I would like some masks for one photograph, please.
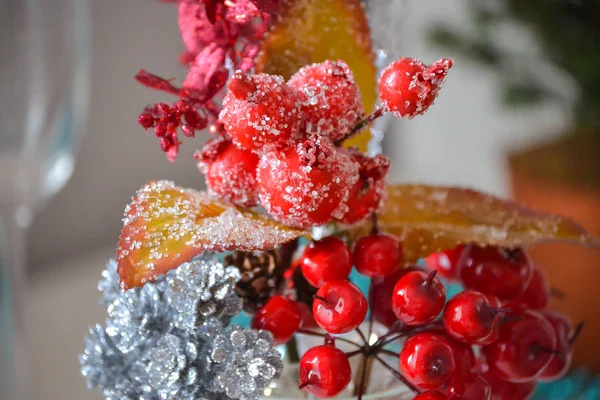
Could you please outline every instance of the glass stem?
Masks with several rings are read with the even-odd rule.
[[[0,211],[0,398],[10,400],[25,400],[30,398],[26,392],[28,385],[27,351],[26,353],[27,333],[25,325],[25,304],[27,284],[25,262],[25,237],[26,229],[17,223],[15,209],[11,207]]]

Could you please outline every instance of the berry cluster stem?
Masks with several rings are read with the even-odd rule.
[[[356,135],[358,133],[364,128],[372,124],[375,120],[384,115],[384,110],[380,107],[357,123],[350,132],[340,139],[335,142],[335,145],[339,146],[345,141]]]

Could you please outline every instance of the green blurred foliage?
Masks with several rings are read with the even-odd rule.
[[[576,125],[584,131],[600,132],[600,0],[471,0],[470,5],[474,33],[469,34],[462,32],[456,27],[446,24],[438,25],[431,30],[430,37],[435,44],[468,56],[477,63],[496,70],[500,73],[504,81],[502,99],[508,106],[519,107],[536,104],[543,101],[557,101],[570,107]],[[567,102],[561,93],[556,92],[552,85],[540,78],[536,71],[528,68],[526,57],[502,49],[494,38],[494,33],[500,25],[508,22],[519,24],[530,31],[539,43],[544,61],[570,76],[577,87],[577,94],[574,102]]]

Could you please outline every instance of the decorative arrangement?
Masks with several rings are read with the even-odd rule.
[[[366,113],[354,72],[344,60],[328,60],[303,66],[289,78],[259,72],[277,56],[277,32],[293,23],[291,10],[301,10],[313,1],[180,0],[179,23],[188,52],[189,73],[182,87],[143,71],[136,76],[143,84],[178,96],[174,105],[160,103],[145,109],[139,117],[140,126],[153,131],[170,161],[176,158],[179,146],[178,130],[188,137],[209,126],[212,137],[196,155],[200,170],[205,174],[208,193],[177,187],[172,182],[158,181],[143,185],[126,209],[115,262],[110,262],[99,287],[109,314],[105,326],[92,327],[80,362],[89,386],[100,389],[108,399],[254,399],[272,394],[273,382],[282,375],[284,363],[274,346],[285,345],[288,366],[299,361],[295,396],[333,397],[351,391],[359,400],[367,393],[375,366],[380,366],[416,400],[517,400],[530,398],[538,381],[559,379],[569,368],[572,347],[582,327],[547,309],[551,291],[542,271],[532,263],[523,249],[539,242],[561,241],[598,246],[597,240],[567,219],[534,211],[472,190],[418,185],[391,185],[384,183],[391,162],[383,155],[368,156],[348,143],[384,114],[410,119],[426,112],[433,103],[453,63],[449,58],[427,65],[416,59],[402,58],[388,64],[377,81],[380,105]],[[348,278],[353,268],[371,281],[368,296]],[[252,315],[251,329],[230,324],[232,317],[243,309]],[[321,337],[322,343],[298,355],[298,337]],[[447,300],[445,282],[461,282],[465,290]],[[344,8],[338,0],[324,0],[318,4]],[[346,10],[361,13],[359,3]],[[286,51],[301,52],[301,46]],[[351,359],[360,359],[353,369]]]

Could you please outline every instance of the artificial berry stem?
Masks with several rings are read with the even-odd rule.
[[[311,336],[316,336],[325,338],[326,334],[321,333],[308,330],[301,329],[296,332],[296,333],[301,334],[303,334]],[[336,340],[339,341],[346,343],[351,344],[357,347],[362,348],[362,346],[350,340],[344,338],[338,337],[336,337]]]
[[[356,328],[355,330],[360,337],[363,342],[365,346],[368,346],[369,344],[367,339],[363,333],[360,328]]]
[[[328,334],[326,334],[324,340],[324,344],[327,345],[335,346],[335,338],[332,336]]]
[[[572,347],[580,335],[584,327],[584,323],[582,320],[577,326],[572,336],[569,340],[569,347]]]
[[[398,358],[400,355],[401,354],[385,349],[379,349],[378,351],[385,354]]]
[[[299,385],[298,388],[300,390],[304,388],[309,385],[310,385],[310,382],[306,381],[308,382],[304,382]]]
[[[555,298],[559,300],[563,300],[567,297],[566,293],[562,290],[557,288],[552,287],[550,290],[551,295]]]
[[[383,360],[379,357],[376,357],[377,360],[399,380],[406,386],[415,393],[419,394],[420,390],[405,378],[401,373],[397,371]]]
[[[425,287],[429,288],[432,285],[435,278],[438,272],[437,270],[433,270],[428,276],[425,282]]]
[[[372,123],[384,114],[383,108],[379,108],[375,110],[375,111],[368,115],[356,124],[350,132],[340,139],[334,142],[336,146],[340,146],[344,141],[349,139],[355,135],[359,132],[364,128]]]
[[[372,225],[371,235],[378,235],[380,231],[379,228],[378,221],[378,217],[376,213],[373,213],[371,217]]]
[[[360,349],[351,352],[347,352],[345,353],[346,357],[350,358],[359,354],[363,354],[365,353],[364,349]]]
[[[358,392],[353,394],[357,396],[358,400],[361,400],[364,392],[365,392],[366,381],[367,377],[369,371],[366,370],[370,370],[369,365],[369,358],[365,355],[362,360],[360,374],[360,379],[358,387]]]
[[[313,297],[314,299],[319,300],[327,304],[330,304],[330,301],[326,298],[318,295],[314,295]]]

